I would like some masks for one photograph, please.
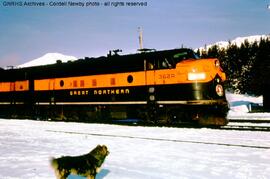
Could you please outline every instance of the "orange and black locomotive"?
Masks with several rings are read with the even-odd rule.
[[[5,70],[0,70],[0,117],[13,118],[54,119],[62,120],[104,122],[113,120],[130,119],[141,119],[145,122],[156,123],[166,123],[170,124],[188,122],[198,123],[202,125],[224,125],[228,122],[226,118],[228,107],[223,86],[226,77],[220,66],[219,59],[201,59],[190,49],[183,48],[170,50],[143,52],[135,54],[123,55],[109,53],[106,57],[90,58],[81,59],[71,62],[63,63],[59,60],[56,64]]]

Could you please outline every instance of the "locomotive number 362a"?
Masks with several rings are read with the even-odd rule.
[[[175,74],[160,74],[158,78],[161,79],[166,79],[175,78]]]

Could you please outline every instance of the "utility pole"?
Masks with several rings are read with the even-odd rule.
[[[142,28],[140,27],[138,28],[139,32],[139,41],[140,49],[143,49],[143,35]]]

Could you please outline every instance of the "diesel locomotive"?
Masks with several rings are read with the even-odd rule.
[[[228,124],[227,118],[228,104],[225,97],[224,83],[227,78],[221,67],[218,59],[201,59],[190,49],[183,48],[177,49],[158,51],[144,51],[136,54],[120,55],[115,51],[110,53],[106,56],[95,58],[86,58],[63,63],[59,59],[56,64],[12,69],[0,69],[0,117],[5,118],[23,118],[61,120],[95,122],[109,122],[113,120],[132,119],[139,119],[144,122],[156,124],[160,123],[165,124],[192,123],[206,126],[210,125],[219,126]]]

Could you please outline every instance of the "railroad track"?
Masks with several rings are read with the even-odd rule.
[[[239,118],[233,118],[228,120],[231,122],[236,122],[243,123],[241,122],[247,123],[245,122],[254,123],[269,123],[270,125],[270,118],[245,118],[239,119],[241,118],[237,119]]]
[[[216,126],[211,126],[208,128],[224,130],[229,130],[248,131],[270,131],[270,119],[261,119],[256,118],[252,119],[230,119],[228,124],[225,126],[220,126],[214,127]],[[125,122],[119,121],[115,121],[111,124],[121,125],[142,126],[154,126],[158,127],[163,126],[169,127],[186,128],[198,128],[196,129],[202,128],[202,126],[191,124],[193,123],[168,124],[170,125],[160,124],[161,125],[157,124],[141,123],[137,121],[123,121]]]
[[[257,131],[270,131],[270,119],[266,118],[267,119],[261,119],[255,118],[253,119],[230,119],[228,125],[220,127],[220,129],[231,130],[240,130]]]
[[[228,124],[226,126],[216,127],[211,127],[214,129],[233,130],[244,131],[270,131],[270,119],[261,119],[256,118],[252,119],[230,119]],[[182,124],[168,125],[164,125],[168,127],[189,128],[201,128],[201,126],[197,126],[193,124],[187,123],[180,123]],[[125,123],[118,122],[114,122],[113,124],[131,125],[154,126],[164,126],[162,125],[148,124],[130,123],[125,122]]]
[[[258,126],[250,125],[232,124],[234,125],[229,124],[225,126],[221,126],[220,129],[229,130],[234,130],[249,131],[270,131],[270,126]]]
[[[141,140],[158,141],[165,142],[184,143],[196,144],[211,145],[223,146],[232,147],[239,147],[250,148],[261,149],[265,149],[269,150],[270,148],[270,146],[262,146],[252,145],[240,144],[224,143],[204,141],[190,140],[173,139],[146,137],[137,136],[125,135],[112,134],[94,133],[77,132],[69,131],[51,130],[46,130],[47,132],[58,133],[64,133],[74,135],[86,135],[100,137],[119,138],[124,138]]]

